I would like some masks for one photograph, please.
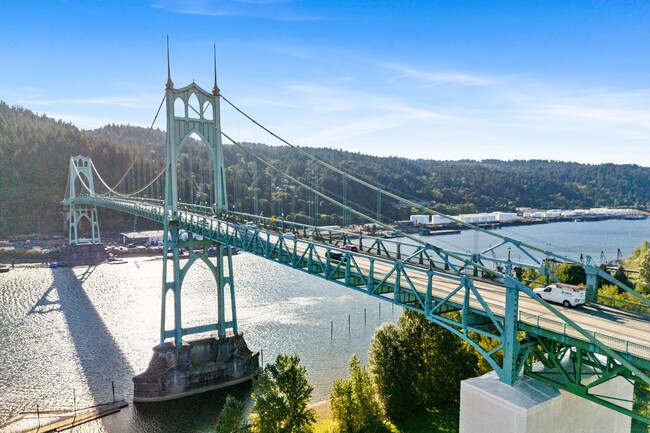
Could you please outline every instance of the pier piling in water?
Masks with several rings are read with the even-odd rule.
[[[225,338],[211,337],[185,342],[178,348],[171,342],[155,346],[153,355],[148,368],[145,372],[133,378],[134,386],[134,402],[153,402],[170,400],[215,389],[227,387],[250,380],[257,375],[259,367],[259,352],[253,352],[248,348],[241,332],[236,335],[229,335]]]

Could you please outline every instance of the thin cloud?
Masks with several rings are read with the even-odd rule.
[[[630,146],[637,146],[650,135],[650,91],[642,89],[626,92],[607,91],[553,82],[540,82],[523,76],[500,76],[498,80],[485,78],[473,73],[461,76],[444,76],[445,82],[454,83],[458,86],[451,95],[441,86],[429,86],[415,95],[410,90],[390,93],[378,92],[371,86],[364,91],[358,86],[325,85],[322,81],[293,83],[282,86],[282,94],[299,107],[287,116],[293,120],[289,126],[278,122],[278,129],[289,128],[294,131],[295,143],[310,146],[326,146],[363,149],[372,143],[372,154],[393,152],[395,140],[407,140],[413,146],[401,149],[405,156],[420,157],[435,147],[436,157],[453,159],[470,155],[477,158],[532,158],[553,159],[560,145],[565,158],[578,159],[582,156],[590,162],[604,162],[602,149],[610,147],[614,143],[621,149],[619,162],[627,162]],[[481,83],[481,89],[457,83]]]
[[[314,21],[322,19],[322,17],[314,15],[297,12],[290,7],[291,1],[273,0],[158,0],[150,4],[152,8],[167,10],[173,13],[193,15],[229,17],[242,17],[259,18],[277,21]]]
[[[384,110],[390,110],[407,115],[413,119],[426,120],[435,120],[458,121],[467,121],[467,118],[460,116],[454,115],[412,107],[407,105],[396,103],[392,103],[391,105],[383,106]]]
[[[299,108],[294,103],[290,103],[285,101],[277,100],[265,99],[253,98],[249,98],[242,101],[242,105],[251,106],[265,106],[285,108]]]
[[[311,82],[284,83],[277,91],[294,104],[287,113],[276,120],[276,127],[282,136],[282,130],[293,130],[297,139],[296,144],[311,146],[320,146],[348,144],[358,142],[360,138],[368,139],[375,134],[390,130],[409,129],[409,125],[417,125],[417,129],[423,129],[425,124],[430,126],[450,123],[465,124],[470,120],[463,116],[429,108],[418,107],[396,99],[372,92],[354,90],[348,87]],[[291,119],[291,126],[283,124],[286,117]]]
[[[31,106],[51,106],[74,105],[112,106],[134,108],[151,108],[152,104],[155,103],[153,98],[147,99],[139,97],[105,97],[101,98],[73,98],[51,99],[24,99],[19,101],[19,104],[27,104]]]
[[[494,81],[488,78],[474,75],[460,73],[438,72],[432,72],[417,70],[409,66],[393,63],[382,63],[381,65],[387,68],[400,72],[402,77],[414,78],[430,84],[450,84],[466,86],[481,86],[490,84]]]
[[[574,105],[553,104],[548,106],[545,112],[546,114],[566,119],[586,120],[597,125],[602,125],[602,123],[627,125],[634,124],[647,128],[650,127],[650,111],[646,111],[626,109],[619,109],[599,108]]]
[[[595,89],[583,89],[563,92],[558,89],[554,89],[543,94],[530,95],[521,105],[518,117],[530,125],[542,125],[546,128],[550,127],[557,130],[569,131],[598,131],[610,130],[614,133],[631,137],[646,137],[650,131],[650,103],[646,102],[650,93],[647,89],[625,92],[614,92]]]
[[[16,89],[10,88],[2,89],[2,93],[8,94],[9,99],[14,100],[23,99],[27,99],[29,100],[41,97],[43,94],[43,90],[35,87],[23,87]]]
[[[353,142],[356,138],[364,136],[371,133],[397,128],[404,123],[404,119],[397,116],[385,115],[383,116],[377,116],[357,117],[352,121],[348,121],[344,123],[339,123],[334,126],[300,136],[296,141],[301,145],[316,146],[338,145],[343,142],[348,143]]]
[[[79,129],[88,130],[96,129],[112,123],[117,124],[129,124],[134,125],[133,120],[123,119],[116,119],[113,115],[105,116],[89,116],[73,114],[68,113],[64,114],[53,112],[48,112],[47,116],[51,118],[71,123]]]

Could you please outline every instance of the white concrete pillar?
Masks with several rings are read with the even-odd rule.
[[[522,376],[514,386],[509,386],[499,381],[498,377],[493,371],[480,377],[464,380],[461,385],[460,433],[591,433],[596,432],[619,433],[629,433],[631,428],[631,418],[590,401],[564,391],[560,391],[531,378]],[[593,393],[625,399],[631,401],[633,396],[633,385],[621,378],[617,378],[596,387]]]

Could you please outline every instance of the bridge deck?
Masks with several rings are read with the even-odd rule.
[[[618,351],[627,351],[641,358],[650,360],[650,318],[598,305],[588,305],[575,308],[558,307],[566,315],[587,331],[595,332],[598,337],[603,337],[607,346]],[[536,300],[522,294],[519,303],[519,321],[549,331],[582,339],[583,337],[559,320],[548,310]],[[494,314],[500,317],[505,317],[505,288],[501,285],[475,279],[474,284]],[[432,294],[435,298],[444,299],[458,286],[459,281],[453,277],[449,278],[435,274],[432,278]],[[392,265],[372,258],[364,258],[364,253],[352,253],[359,268],[365,273],[369,272],[371,259],[374,263],[374,272],[379,280],[393,269]],[[420,293],[425,294],[427,290],[428,279],[426,273],[410,273],[412,282]],[[448,299],[460,305],[463,303],[463,295],[457,294]],[[470,303],[471,307],[481,311],[482,307],[474,296]],[[304,252],[306,247],[296,241],[298,253]],[[328,246],[324,245],[318,249],[325,255]],[[277,235],[271,235],[271,240],[277,240]],[[386,280],[394,283],[394,276]],[[291,245],[292,239],[286,240]]]
[[[221,243],[238,247],[275,261],[345,285],[351,288],[409,307],[419,303],[425,311],[424,299],[433,304],[443,300],[453,308],[461,309],[465,297],[459,292],[450,296],[467,276],[462,276],[429,269],[365,253],[335,250],[345,255],[341,260],[329,259],[328,254],[333,246],[278,233],[246,228],[198,213],[180,211],[180,225],[183,229]],[[568,317],[610,349],[641,361],[642,368],[650,368],[650,319],[646,317],[596,305],[573,308],[556,307]],[[556,316],[537,300],[521,293],[519,304],[519,329],[530,333],[548,336],[563,342],[573,339],[589,343],[586,337]],[[505,315],[505,288],[501,285],[477,279],[471,279],[482,299],[480,300],[472,293],[469,298],[469,307],[479,313],[488,313],[502,319]],[[79,197],[77,202],[116,209],[163,222],[163,210],[161,205],[112,198],[90,197]],[[404,300],[396,298],[390,286],[394,286],[406,293]],[[429,299],[427,293],[430,285],[431,289]]]

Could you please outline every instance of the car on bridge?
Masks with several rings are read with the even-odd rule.
[[[541,298],[547,301],[561,304],[567,307],[576,307],[585,304],[586,300],[586,288],[568,284],[556,283],[542,288],[534,289],[535,294]]]
[[[341,247],[341,249],[353,252],[359,252],[358,247],[354,246],[355,245],[346,244]]]
[[[331,260],[342,260],[343,256],[342,253],[330,250],[328,253]]]

